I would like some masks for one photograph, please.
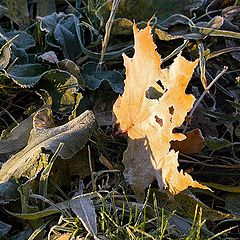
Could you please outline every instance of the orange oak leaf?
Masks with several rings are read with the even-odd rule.
[[[176,194],[191,186],[206,189],[208,188],[193,180],[191,176],[178,170],[178,153],[170,149],[170,142],[176,140],[180,141],[185,139],[185,135],[178,133],[173,133],[173,129],[180,126],[183,122],[188,111],[190,111],[195,100],[194,96],[190,94],[186,94],[185,91],[198,61],[191,62],[187,60],[179,54],[175,59],[170,68],[160,69],[161,58],[156,51],[156,46],[153,42],[151,32],[151,28],[148,23],[146,29],[138,30],[134,23],[133,29],[135,42],[134,46],[135,52],[133,58],[123,55],[126,74],[124,93],[117,100],[114,105],[113,110],[116,119],[116,123],[120,128],[122,132],[127,132],[128,136],[128,149],[124,152],[123,161],[125,168],[124,176],[132,186],[139,200],[142,200],[144,196],[144,190],[156,179],[161,190],[166,188],[171,194]],[[148,93],[150,89],[160,90],[160,98],[151,98]],[[160,81],[161,87],[156,83]]]

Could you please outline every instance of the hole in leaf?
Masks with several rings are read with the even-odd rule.
[[[174,113],[174,107],[172,106],[170,107],[169,108],[169,112],[172,116]]]
[[[155,119],[158,124],[162,127],[163,125],[163,120],[156,115],[155,114]]]
[[[151,99],[160,99],[163,95],[163,94],[153,87],[149,87],[148,91],[147,89],[145,96],[146,94],[146,98]]]
[[[165,89],[165,88],[162,83],[161,80],[158,80],[157,83],[164,91]]]

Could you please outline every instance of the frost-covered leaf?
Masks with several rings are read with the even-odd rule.
[[[226,139],[214,137],[208,136],[205,140],[207,145],[210,149],[215,151],[220,150],[226,147],[232,146],[232,143]]]
[[[59,156],[64,159],[70,158],[78,151],[82,148],[89,139],[91,135],[95,125],[95,121],[93,113],[91,111],[87,111],[78,117],[61,126],[47,129],[33,129],[30,134],[28,145],[22,150],[16,154],[11,157],[8,161],[3,164],[0,170],[0,183],[3,183],[7,181],[11,178],[19,178],[30,169],[33,168],[36,160],[34,157],[44,148],[55,152],[61,142],[64,143],[64,147],[60,150]]]
[[[55,52],[53,51],[49,51],[47,52],[46,52],[40,55],[41,56],[37,57],[43,61],[46,61],[50,63],[53,63],[58,64],[59,61]]]
[[[77,46],[78,48],[78,42],[75,40],[77,39],[73,33],[64,26],[60,24],[57,24],[57,25],[54,32],[55,39],[56,39],[62,50],[65,58],[72,59],[73,59],[79,56],[79,54],[77,55],[75,54],[75,50]]]
[[[96,237],[97,233],[97,228],[96,217],[97,219],[95,208],[90,196],[85,195],[81,195],[79,196],[75,196],[70,202],[70,207],[72,210],[80,220],[87,231],[93,236],[97,239]]]
[[[18,48],[24,48],[22,49],[26,50],[30,48],[35,46],[36,44],[35,40],[34,39],[31,35],[26,32],[22,31],[12,31],[4,34],[5,37],[9,40],[17,36],[13,41],[13,44]]]
[[[13,59],[17,59],[16,64],[27,64],[29,61],[29,57],[25,50],[23,48],[19,48],[14,45],[12,45],[12,54],[11,58]]]
[[[117,99],[113,110],[116,117],[116,123],[119,125],[122,132],[127,132],[128,136],[128,148],[124,153],[123,160],[125,167],[125,176],[127,180],[133,187],[139,199],[142,200],[144,195],[144,191],[156,178],[160,189],[166,189],[173,194],[177,194],[190,186],[208,189],[192,179],[190,175],[178,170],[178,153],[170,149],[170,142],[176,140],[180,141],[185,139],[185,135],[178,133],[173,133],[173,129],[180,126],[184,121],[186,115],[191,109],[195,100],[194,95],[184,93],[198,61],[190,62],[180,55],[177,56],[169,69],[160,69],[161,59],[157,52],[151,36],[151,27],[148,25],[144,30],[138,30],[135,24],[133,28],[135,43],[134,47],[135,51],[133,58],[129,58],[124,55],[124,62],[126,69],[126,76],[124,94]],[[147,92],[150,87],[157,89],[161,89],[162,96],[158,99],[152,99],[148,97]],[[156,83],[161,80],[162,88]]]
[[[41,64],[25,64],[21,65],[16,65],[11,68],[8,73],[9,76],[18,84],[23,87],[31,87],[35,85],[41,78],[42,74],[48,70],[48,66]]]
[[[172,38],[180,38],[197,40],[202,38],[203,37],[201,33],[199,33],[196,31],[192,31],[192,29],[190,29],[189,24],[190,19],[187,17],[181,14],[174,14],[165,20],[161,22],[160,27],[162,29],[168,32],[169,36],[170,34]]]
[[[32,233],[32,229],[27,229],[25,230],[24,230],[17,234],[12,237],[11,240],[25,240],[30,238],[28,237],[30,237]]]
[[[46,17],[38,17],[38,18],[40,22],[40,29],[43,31],[47,32],[46,36],[46,40],[48,44],[54,47],[58,47],[59,49],[59,46],[54,36],[54,32],[55,28],[58,23],[65,15],[64,13],[53,13],[53,14],[45,16]]]
[[[32,87],[38,83],[38,88],[46,90],[52,98],[52,104],[53,110],[57,112],[68,113],[73,110],[76,103],[76,97],[78,93],[79,85],[77,78],[70,74],[69,72],[55,69],[48,71],[48,67],[46,65],[38,64],[26,64],[24,65],[15,65],[8,73],[14,81],[22,87]]]
[[[56,47],[60,47],[62,50],[65,58],[71,59],[75,59],[76,58],[80,55],[82,51],[79,42],[78,37],[80,33],[79,22],[78,18],[72,14],[66,15],[62,13],[56,14],[58,13],[53,13],[53,14],[43,17],[39,17],[40,21],[40,27],[42,31],[46,31],[47,32],[46,37],[47,43],[52,46]]]
[[[5,60],[6,62],[4,68],[8,65],[10,58],[10,57],[15,60],[17,60],[16,63],[19,64],[24,64],[28,63],[28,56],[26,52],[28,49],[36,45],[36,43],[33,37],[27,33],[22,31],[16,31],[6,32],[6,33],[0,30],[3,37],[5,38],[0,38],[0,44],[4,46],[5,47],[4,51],[2,55],[5,55],[5,59],[7,59],[8,59],[8,62]],[[7,46],[9,47],[8,52],[7,50]],[[0,61],[0,66],[2,65]],[[12,56],[11,54],[12,51]]]
[[[0,139],[0,160],[4,160],[4,161],[12,154],[20,150],[24,147],[26,146],[32,127],[32,123],[33,117],[31,116],[29,117],[23,121],[10,132],[7,139]]]
[[[6,204],[12,201],[14,201],[18,199],[19,197],[19,193],[17,191],[18,185],[16,183],[9,181],[8,182],[2,183],[0,185],[0,203],[2,204]]]
[[[97,64],[93,62],[89,62],[83,66],[83,70],[82,72],[86,85],[87,88],[91,90],[95,90],[99,88],[102,83],[102,82],[107,81],[112,89],[114,91],[117,93],[122,93],[123,91],[123,78],[119,71],[115,71],[117,70],[109,71],[111,70],[105,71],[97,71]]]
[[[0,237],[2,237],[6,234],[7,234],[9,230],[10,230],[12,226],[1,221],[0,222]]]

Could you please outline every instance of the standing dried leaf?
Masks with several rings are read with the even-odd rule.
[[[185,135],[178,133],[173,133],[173,129],[180,126],[183,122],[188,111],[190,111],[195,100],[194,96],[190,94],[186,94],[185,91],[198,61],[191,62],[187,60],[179,54],[175,59],[169,69],[160,69],[161,59],[159,55],[156,51],[156,47],[152,40],[151,31],[149,24],[146,28],[139,31],[135,24],[133,27],[135,43],[134,47],[135,51],[133,58],[129,58],[124,55],[124,62],[126,69],[126,76],[124,92],[115,102],[113,111],[116,117],[116,122],[120,127],[122,132],[128,132],[128,147],[124,154],[123,159],[125,167],[125,176],[127,180],[132,186],[139,200],[143,200],[144,191],[153,180],[157,179],[160,189],[167,189],[171,194],[176,194],[191,186],[206,189],[208,188],[193,180],[191,176],[178,170],[178,153],[170,149],[170,142],[176,140],[180,141],[185,139]],[[148,88],[153,88],[157,89],[156,85],[160,79],[162,87],[162,96],[158,99],[152,99],[147,96]]]

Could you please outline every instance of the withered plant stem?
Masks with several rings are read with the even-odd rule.
[[[102,70],[102,66],[104,58],[104,57],[109,40],[110,36],[110,34],[113,23],[116,13],[118,6],[120,2],[120,0],[114,0],[112,4],[112,7],[110,15],[108,21],[106,23],[105,28],[105,32],[104,39],[102,43],[102,47],[101,56],[98,65],[97,70],[100,71]]]
[[[204,96],[208,93],[210,89],[216,82],[228,69],[228,67],[226,66],[224,66],[223,70],[218,74],[206,88],[202,94],[198,99],[194,105],[194,106],[191,111],[189,115],[190,119],[192,117],[195,111],[199,105],[202,100],[203,100]],[[187,129],[188,124],[186,122],[186,125],[183,131],[183,133],[185,133]]]

